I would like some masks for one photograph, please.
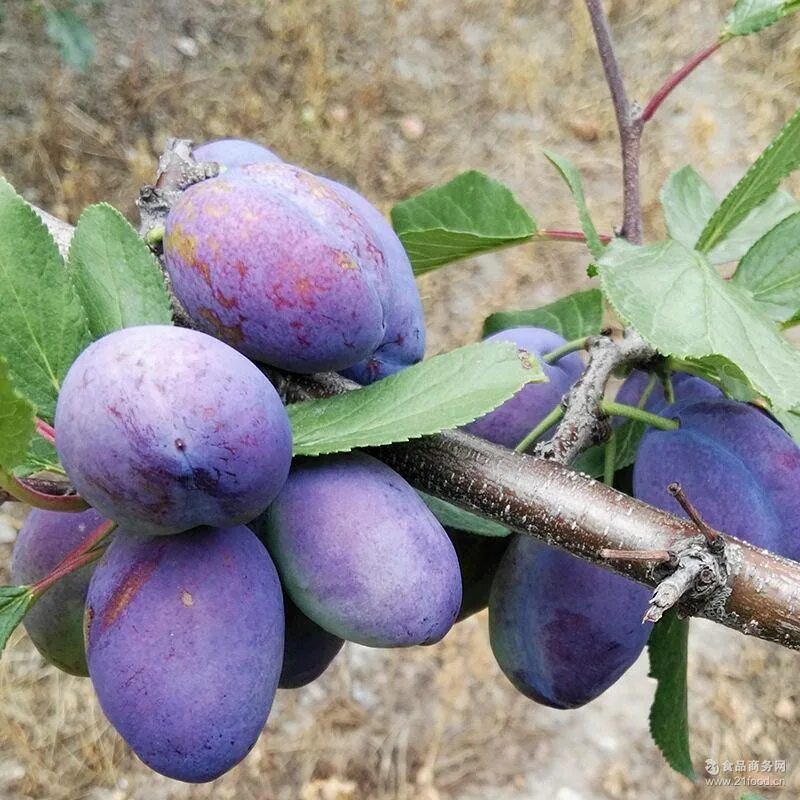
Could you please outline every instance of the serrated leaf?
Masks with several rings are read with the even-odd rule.
[[[499,524],[462,509],[448,502],[419,490],[418,493],[443,526],[479,535],[493,537],[504,537],[510,535],[510,530]]]
[[[6,359],[0,357],[0,466],[10,470],[25,460],[35,428],[35,410],[31,403],[19,394],[12,385]]]
[[[781,180],[800,165],[800,110],[798,110],[724,199],[704,228],[696,246],[699,251],[706,253],[710,251],[720,242],[755,208],[763,203],[778,187]]]
[[[60,463],[54,446],[36,433],[35,433],[30,441],[28,450],[24,457],[13,469],[14,477],[23,478],[38,473],[47,472],[65,475],[64,470]]]
[[[652,738],[672,768],[692,780],[696,778],[691,759],[689,744],[687,664],[689,620],[679,619],[672,609],[654,626],[648,641],[648,650],[650,662],[649,677],[655,678],[658,682],[649,717]]]
[[[578,210],[581,227],[586,238],[587,246],[593,256],[597,258],[603,252],[604,246],[601,242],[599,236],[590,216],[585,200],[580,173],[573,163],[567,158],[549,151],[544,151],[544,154],[557,170],[567,184],[572,194]]]
[[[747,292],[769,317],[779,323],[789,320],[800,310],[800,212],[786,218],[755,243],[740,262],[731,281]]]
[[[93,38],[85,23],[74,11],[64,8],[60,9],[49,6],[45,8],[46,20],[46,32],[49,39],[58,46],[62,60],[69,66],[79,71],[85,71],[94,59],[95,51]]]
[[[477,171],[470,171],[461,174],[444,185],[427,190],[394,206],[391,212],[392,223],[410,258],[415,274],[419,275],[454,261],[530,240],[536,234],[536,223],[515,198],[511,191],[500,183]]]
[[[702,374],[705,380],[720,387],[729,398],[743,402],[750,402],[760,397],[759,393],[753,387],[744,373],[737,366],[724,356],[713,355],[700,358],[693,358],[682,360],[686,370],[694,374]]]
[[[700,253],[688,249],[674,240],[639,248],[618,240],[608,247],[599,263],[603,291],[621,319],[636,329],[648,343],[662,354],[688,358],[723,356],[741,371],[756,391],[770,400],[775,408],[793,408],[800,397],[800,354],[784,339],[751,299],[735,285],[722,279]]]
[[[732,10],[726,18],[722,37],[741,36],[755,33],[775,23],[785,16],[800,9],[800,0],[737,0]]]
[[[91,334],[96,338],[124,327],[149,324],[171,324],[170,302],[162,275],[154,256],[135,230],[117,210],[106,204],[89,206],[80,216],[70,246],[68,261],[68,268],[86,313]]]
[[[616,446],[614,471],[620,470],[634,463],[639,444],[648,426],[641,422],[633,420],[627,420],[615,430]],[[605,445],[595,445],[586,450],[570,465],[576,470],[596,478],[604,474]]]
[[[54,241],[37,215],[13,190],[7,182],[0,178],[0,332],[0,354],[7,359],[11,378],[17,390],[35,406],[38,415],[51,422],[61,381],[72,362],[90,341],[85,315]]]
[[[21,621],[27,611],[34,603],[33,595],[29,586],[0,586],[0,652],[4,649],[10,636]]]
[[[498,331],[520,326],[542,327],[560,334],[567,341],[598,334],[602,328],[603,310],[603,302],[602,293],[597,289],[591,289],[586,291],[576,292],[547,305],[535,309],[514,311],[497,312],[489,316],[484,322],[483,335],[487,336]]]
[[[669,236],[689,248],[693,248],[699,238],[704,226],[711,217],[718,204],[710,185],[690,166],[686,165],[671,174],[661,189],[660,197]]]
[[[401,442],[461,426],[494,409],[528,383],[546,380],[539,361],[510,343],[480,342],[434,357],[366,387],[327,399],[305,401],[286,407],[293,429],[294,455],[318,455]]]

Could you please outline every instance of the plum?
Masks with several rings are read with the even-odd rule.
[[[169,537],[141,537],[120,528],[89,583],[86,617],[86,646],[90,675],[106,717],[145,764],[168,777],[193,783],[213,780],[237,764],[251,749],[264,726],[275,695],[283,656],[284,620],[281,586],[274,566],[262,543],[247,527],[203,528]]]
[[[412,487],[390,468],[370,456],[358,452],[296,461],[285,486],[265,515],[264,538],[280,572],[287,592],[300,609],[321,627],[342,638],[370,646],[395,647],[438,642],[451,627],[462,603],[458,559],[446,532]]]
[[[271,151],[261,145],[250,141],[237,139],[222,139],[206,143],[195,148],[192,156],[198,161],[216,162],[227,168],[234,168],[256,163],[272,163],[281,162],[280,158]]]
[[[547,383],[529,384],[497,408],[466,426],[467,431],[490,441],[512,448],[518,445],[559,402],[582,372],[583,363],[578,353],[569,353],[552,364],[543,364],[545,375],[549,379]],[[527,326],[504,330],[488,336],[486,341],[510,341],[539,358],[566,343],[564,338],[554,332],[541,328]]]
[[[284,593],[285,625],[285,636],[283,662],[278,687],[285,689],[293,689],[302,687],[316,680],[330,665],[343,646],[343,640],[323,629],[310,619]]]
[[[666,488],[677,481],[703,517],[712,527],[789,558],[800,560],[800,449],[786,432],[768,416],[752,406],[720,397],[684,400],[662,411],[663,416],[679,420],[682,427],[669,431],[649,429],[642,438],[633,472],[633,491],[635,497],[673,513],[687,516]]]
[[[95,565],[87,565],[62,578],[46,591],[25,616],[24,625],[30,638],[45,660],[69,674],[88,677],[83,632],[84,605],[90,578]],[[45,577],[95,529],[107,520],[93,508],[80,513],[64,513],[33,509],[28,515],[15,540],[11,563],[11,579],[15,585],[31,584]]]
[[[571,555],[544,545],[530,537],[518,536],[511,543],[501,563],[493,584],[489,604],[489,623],[491,647],[501,669],[518,690],[535,701],[559,709],[575,708],[593,700],[615,682],[633,663],[642,651],[652,626],[641,623],[651,593],[647,588]]]
[[[257,361],[299,373],[346,369],[371,356],[384,343],[387,315],[392,299],[392,285],[386,260],[373,228],[323,180],[285,163],[247,165],[191,186],[178,199],[167,217],[164,243],[165,261],[177,297],[198,327],[222,339]]]
[[[257,367],[234,349],[200,332],[168,326],[141,326],[116,331],[91,344],[73,363],[63,383],[56,409],[56,448],[73,485],[89,503],[107,517],[142,534],[176,533],[200,525],[228,526],[253,519],[272,501],[285,481],[291,461],[291,428],[277,392]]]
[[[462,601],[456,621],[461,621],[487,607],[492,583],[502,558],[510,543],[510,537],[499,537],[479,535],[447,527],[446,530],[454,546],[458,558],[462,583]]]
[[[345,185],[323,178],[371,227],[387,262],[391,284],[391,300],[386,314],[384,339],[375,352],[363,361],[343,371],[345,376],[363,385],[382,379],[420,361],[423,357],[425,346],[425,330],[422,304],[410,261],[401,242],[384,216],[364,197]]]
[[[676,372],[671,375],[672,384],[675,402],[687,399],[709,397],[723,397],[722,391],[712,384],[698,377],[684,373]],[[636,407],[639,403],[650,378],[650,374],[641,370],[633,370],[620,387],[615,398],[616,402]],[[659,413],[668,405],[661,381],[657,381],[644,406],[645,409],[653,413]]]

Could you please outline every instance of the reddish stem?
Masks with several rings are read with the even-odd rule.
[[[664,83],[656,92],[646,106],[642,113],[641,118],[644,123],[650,120],[666,97],[697,67],[715,52],[723,44],[725,40],[718,40],[697,53],[684,65],[669,76]]]
[[[543,229],[538,232],[539,237],[550,240],[560,240],[582,242],[586,242],[586,237],[582,232],[574,231],[547,229]],[[612,239],[611,235],[599,234],[599,240],[607,245]]]
[[[36,431],[40,436],[51,444],[55,445],[55,429],[45,421],[37,417],[36,420]]]

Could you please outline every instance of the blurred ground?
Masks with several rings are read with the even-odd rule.
[[[206,139],[235,134],[262,141],[290,161],[354,185],[383,207],[467,168],[479,168],[506,182],[544,226],[574,228],[577,218],[566,192],[540,153],[544,147],[571,156],[582,170],[596,225],[609,233],[619,218],[619,169],[612,115],[581,0],[359,0],[287,0],[263,3],[250,0],[132,0],[100,4],[90,22],[99,42],[97,64],[84,76],[65,71],[45,37],[34,2],[7,0],[0,35],[0,171],[31,200],[74,220],[86,204],[105,199],[132,215],[136,188],[152,176],[155,157],[168,134]],[[693,787],[664,766],[647,733],[647,711],[653,688],[642,661],[600,700],[579,712],[557,712],[534,705],[515,693],[492,661],[483,616],[460,625],[437,647],[380,653],[349,646],[324,678],[304,691],[280,694],[266,733],[245,763],[212,786],[188,787],[154,776],[133,758],[103,719],[88,683],[47,668],[19,633],[0,664],[0,797],[10,800],[171,800],[181,798],[241,798],[245,800],[479,800],[739,797],[741,791]],[[800,24],[789,20],[759,36],[729,44],[670,98],[646,132],[643,162],[645,214],[651,235],[660,231],[657,188],[672,169],[690,161],[723,193],[797,106]],[[796,655],[708,625],[692,623],[691,710],[694,760],[784,759],[794,771],[780,797],[800,797],[800,681]],[[476,338],[485,313],[502,308],[535,306],[587,284],[581,246],[539,243],[443,270],[422,279],[432,353]],[[608,5],[631,94],[643,100],[690,53],[713,40],[729,2],[616,0]]]

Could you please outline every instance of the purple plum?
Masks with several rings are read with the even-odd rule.
[[[141,537],[120,529],[92,577],[87,598],[86,645],[90,675],[106,717],[145,764],[168,777],[192,783],[214,780],[235,765],[250,751],[265,724],[276,690],[283,656],[284,616],[280,583],[272,561],[258,538],[245,526],[229,528],[203,528],[170,537]]]
[[[633,496],[678,515],[687,516],[667,489],[670,483],[677,482],[708,524],[717,529],[794,560],[800,560],[800,449],[786,432],[768,416],[752,406],[723,398],[702,398],[682,401],[662,411],[663,416],[680,421],[681,428],[668,431],[649,429],[641,440],[633,473]]]
[[[561,551],[548,547],[529,537],[519,536],[510,544],[494,580],[489,603],[489,625],[492,650],[502,670],[518,690],[535,701],[559,709],[576,708],[596,698],[619,678],[636,660],[644,647],[652,626],[641,622],[651,593],[647,588]]]
[[[283,490],[265,514],[264,536],[291,599],[319,626],[344,639],[375,647],[394,647],[432,643],[441,639],[454,623],[461,603],[461,585],[457,555],[445,531],[412,487],[390,468],[370,456],[358,452],[297,461]]]
[[[249,164],[280,163],[281,159],[268,149],[259,144],[250,141],[237,139],[222,139],[200,145],[193,150],[193,157],[198,161],[216,162],[228,168],[234,168],[244,166]]]
[[[303,170],[281,163],[249,165],[191,186],[178,199],[167,217],[164,244],[165,260],[176,295],[197,326],[223,340],[255,360],[300,373],[346,369],[370,357],[385,340],[387,315],[392,301],[392,281],[385,256],[371,226],[326,182]]]
[[[499,407],[466,426],[467,431],[480,437],[509,448],[516,447],[559,402],[582,372],[583,363],[578,353],[569,353],[552,364],[543,364],[544,372],[548,379],[547,383],[529,384]],[[487,337],[487,341],[510,341],[539,359],[543,356],[566,343],[563,337],[546,329],[534,327],[518,327],[501,331]]]
[[[675,402],[690,399],[711,398],[724,396],[720,389],[708,382],[698,377],[683,373],[676,372],[671,375],[672,384]],[[620,387],[615,398],[615,402],[637,407],[645,390],[650,378],[650,374],[641,370],[633,370]],[[645,409],[653,413],[659,413],[668,405],[661,381],[657,381],[644,406]]]
[[[62,578],[46,591],[25,616],[24,625],[30,638],[45,660],[68,673],[79,676],[88,676],[83,633],[84,606],[90,578],[95,565],[87,565]],[[106,520],[100,513],[93,509],[78,513],[64,513],[33,509],[28,515],[17,536],[12,555],[11,568],[12,582],[17,585],[31,584],[45,577],[91,533]]]
[[[291,459],[291,430],[286,412],[272,384],[252,362],[220,341],[197,331],[167,326],[141,326],[116,331],[91,344],[72,365],[62,385],[56,409],[56,444],[60,459],[77,491],[105,516],[144,535],[175,533],[201,525],[228,526],[252,520],[266,508],[286,481]]]

